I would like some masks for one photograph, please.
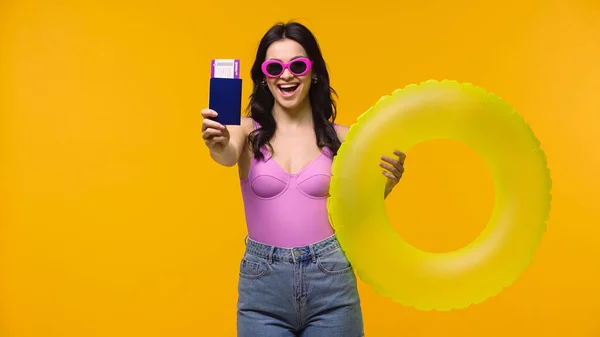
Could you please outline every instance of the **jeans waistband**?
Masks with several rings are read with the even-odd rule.
[[[246,252],[256,256],[264,258],[270,261],[275,260],[291,262],[297,262],[311,259],[314,261],[318,257],[327,253],[340,247],[340,245],[335,235],[333,235],[323,240],[306,246],[291,248],[283,248],[265,244],[247,238],[246,248]]]

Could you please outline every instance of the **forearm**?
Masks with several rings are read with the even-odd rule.
[[[221,150],[217,151],[210,151],[211,158],[216,162],[221,165],[228,167],[232,167],[232,166],[236,165],[239,158],[239,154],[236,148],[230,143]]]

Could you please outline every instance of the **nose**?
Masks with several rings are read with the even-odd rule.
[[[292,78],[293,76],[289,70],[289,69],[285,68],[283,73],[282,73],[280,77],[285,80],[288,80]]]

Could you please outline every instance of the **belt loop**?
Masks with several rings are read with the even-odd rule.
[[[312,262],[315,263],[316,263],[316,255],[314,249],[314,245],[312,244],[309,245],[309,250],[312,258]]]
[[[273,261],[273,255],[275,247],[273,246],[271,246],[270,249],[268,256],[268,259],[267,260],[269,265],[271,265]]]

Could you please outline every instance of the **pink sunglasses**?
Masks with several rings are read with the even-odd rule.
[[[263,73],[268,77],[273,78],[279,77],[284,73],[285,69],[289,69],[290,73],[296,76],[302,76],[308,73],[311,69],[313,62],[306,58],[301,57],[293,60],[288,63],[284,63],[280,61],[276,60],[268,60],[263,63],[261,68]]]

